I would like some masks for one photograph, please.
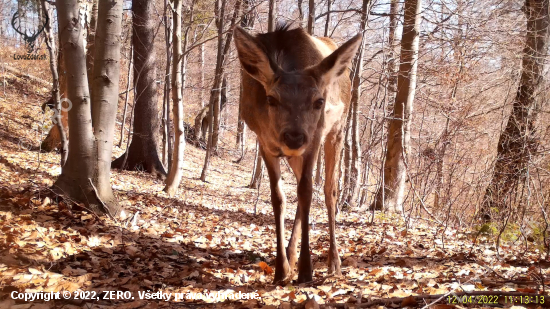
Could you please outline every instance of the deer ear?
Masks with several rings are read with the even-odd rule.
[[[319,64],[314,67],[314,71],[325,85],[329,84],[344,73],[351,62],[351,61],[356,54],[362,40],[362,34],[358,34],[349,40],[331,54],[322,60]]]
[[[237,26],[234,31],[235,44],[238,52],[239,59],[243,68],[246,72],[265,86],[271,80],[275,73],[272,67],[271,68],[269,57],[253,36],[249,34],[243,29],[241,27]]]

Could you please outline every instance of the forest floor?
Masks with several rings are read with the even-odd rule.
[[[189,145],[186,150],[184,179],[175,198],[169,198],[162,190],[164,183],[143,172],[112,171],[111,183],[119,200],[125,208],[128,219],[114,220],[96,216],[51,194],[49,189],[60,172],[59,154],[41,153],[36,149],[47,132],[47,116],[39,108],[47,97],[47,90],[7,73],[0,78],[0,187],[0,308],[199,308],[206,307],[239,308],[341,307],[429,307],[433,308],[512,307],[511,297],[516,297],[516,307],[547,307],[550,299],[525,296],[544,292],[550,272],[540,247],[523,239],[501,243],[497,250],[494,239],[480,236],[470,230],[441,225],[422,218],[396,218],[359,209],[340,213],[337,219],[337,237],[343,265],[341,277],[327,276],[328,226],[322,195],[317,188],[311,213],[311,250],[314,266],[314,282],[282,286],[272,285],[275,255],[275,230],[268,185],[265,177],[260,190],[249,189],[252,155],[240,165],[232,162],[237,158],[230,153],[214,158],[207,183],[199,179],[205,152]],[[284,180],[288,203],[286,227],[288,240],[296,207],[295,181],[285,168]],[[68,292],[74,296],[70,299],[24,301],[12,298],[19,293]],[[215,292],[258,293],[259,299],[219,301],[206,296]],[[144,292],[159,292],[170,294],[170,300],[146,299]],[[124,150],[115,146],[115,154],[120,155]],[[474,290],[472,298],[461,296]],[[205,299],[195,299],[200,293]]]

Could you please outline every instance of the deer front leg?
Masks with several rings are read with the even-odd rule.
[[[343,146],[343,134],[342,130],[337,130],[337,132],[331,132],[327,137],[324,148],[325,148],[325,166],[326,178],[324,188],[325,200],[328,213],[328,217],[330,240],[330,244],[328,258],[328,273],[333,274],[338,276],[341,275],[341,264],[336,241],[335,228],[335,212],[338,193],[338,174],[337,166],[340,159],[341,150]]]
[[[275,274],[274,283],[285,281],[290,274],[290,269],[285,250],[284,241],[284,233],[285,229],[284,222],[284,217],[286,205],[286,201],[284,193],[282,190],[282,184],[280,166],[280,159],[267,154],[260,148],[266,167],[268,173],[270,184],[272,205],[275,217],[275,221],[277,242],[277,251],[275,267]]]
[[[312,177],[313,173],[312,173],[319,148],[319,141],[317,141],[315,150],[304,156],[302,175],[298,187],[298,211],[300,212],[301,220],[301,227],[302,233],[300,254],[298,264],[298,283],[302,283],[312,281],[312,265],[310,253],[309,238],[309,216],[312,198],[313,184]]]
[[[293,228],[290,240],[287,249],[287,255],[289,260],[289,264],[291,268],[292,272],[294,268],[298,259],[297,250],[298,239],[301,235],[301,213],[299,207],[297,207]],[[297,184],[299,184],[301,179],[303,163],[303,157],[291,157],[287,160],[296,178]]]

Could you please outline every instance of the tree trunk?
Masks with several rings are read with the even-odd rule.
[[[121,46],[120,35],[122,31],[122,19],[123,7],[121,1],[113,2],[103,0],[98,8],[98,25],[96,35],[94,58],[92,101],[92,124],[94,128],[95,146],[97,153],[93,182],[100,198],[106,205],[117,205],[118,213],[118,205],[110,184],[110,173],[113,143],[115,132],[115,124],[119,98],[120,62],[120,52]]]
[[[356,206],[358,197],[358,192],[361,174],[361,149],[359,137],[359,121],[358,117],[360,96],[361,96],[361,79],[363,66],[364,44],[364,39],[353,62],[353,70],[351,74],[352,84],[352,91],[348,123],[350,129],[346,133],[346,145],[345,149],[346,167],[344,193],[343,202],[352,207]],[[360,28],[363,32],[366,30],[369,8],[370,4],[370,0],[363,0]],[[350,135],[348,141],[348,134]]]
[[[182,89],[184,86],[187,55],[183,56],[183,50],[187,50],[188,36],[190,26],[187,27],[183,40],[184,46],[182,51],[182,4],[181,0],[174,0],[173,23],[173,59],[172,78],[173,104],[175,131],[175,143],[174,148],[175,158],[173,158],[164,190],[171,197],[175,195],[180,184],[183,173],[184,150],[186,145],[183,116],[184,116],[183,105],[183,94]],[[190,18],[190,25],[193,21],[193,7],[191,7]],[[183,66],[179,63],[183,61]]]
[[[58,126],[54,124],[43,141],[40,147],[42,151],[50,152],[56,150],[61,144],[61,132],[58,127]],[[63,56],[63,52],[60,45],[60,47],[58,50],[57,62],[58,66],[59,88],[59,93],[61,100],[66,99],[67,97],[66,80],[66,76]],[[61,123],[64,130],[64,134],[69,138],[68,112],[67,108],[61,108]],[[52,97],[53,102],[55,101]]]
[[[303,4],[303,0],[297,0],[298,12],[298,22],[300,27],[304,26],[303,25],[304,19]]]
[[[416,78],[419,38],[419,29],[421,18],[421,0],[405,0],[403,31],[401,43],[401,50],[397,90],[393,112],[389,125],[386,158],[384,166],[384,188],[380,187],[372,207],[390,212],[402,212],[405,188],[406,172],[405,159],[404,155],[408,152],[410,136],[410,129],[416,84]]]
[[[204,64],[205,45],[203,42],[200,46],[200,73],[201,78],[200,81],[201,88],[200,91],[200,96],[201,108],[205,107],[205,90],[204,92],[205,84]]]
[[[209,102],[209,133],[205,161],[201,175],[201,180],[205,182],[211,154],[216,152],[219,135],[219,124],[220,126],[219,116],[221,108],[220,103],[222,80],[224,72],[224,63],[230,49],[230,45],[233,35],[232,31],[228,32],[224,45],[223,38],[223,30],[226,0],[220,0],[221,2],[220,11],[217,18],[216,23],[218,26],[218,41],[217,60],[214,81]],[[240,10],[241,4],[241,0],[237,0],[235,6],[229,29],[233,29],[236,23]],[[218,3],[215,7],[219,7]]]
[[[134,116],[134,132],[130,146],[127,150],[128,156],[124,167],[124,154],[113,162],[111,167],[120,169],[135,170],[143,170],[155,175],[160,178],[164,178],[166,173],[159,154],[160,144],[160,125],[157,98],[155,54],[154,45],[155,30],[154,19],[154,3],[146,0],[133,0],[132,4],[133,18],[133,30],[132,41],[134,49],[134,80],[136,97]]]
[[[246,126],[244,121],[241,115],[241,104],[239,104],[237,131],[236,144],[237,148],[241,150],[241,158],[238,160],[241,161],[244,155],[244,151],[246,140]],[[251,10],[250,0],[243,0],[243,16],[241,20],[241,27],[247,29],[252,29],[254,24],[254,16],[252,11],[248,11]],[[242,98],[242,83],[240,83],[239,102]],[[241,70],[241,76],[243,73],[242,68]]]
[[[118,214],[120,207],[113,194],[110,184],[110,168],[118,95],[120,46],[119,37],[121,32],[122,10],[122,2],[111,3],[103,0],[99,5],[97,40],[93,81],[95,97],[93,104],[95,105],[93,118],[91,112],[83,34],[84,32],[80,23],[74,22],[80,15],[78,2],[74,0],[58,0],[56,4],[58,9],[58,26],[60,37],[60,45],[64,52],[64,63],[71,78],[67,80],[68,98],[73,105],[69,110],[69,125],[71,133],[69,140],[69,155],[64,169],[54,185],[54,191],[68,196],[72,199],[84,203],[95,213],[108,213],[114,217]],[[96,126],[94,131],[92,125]]]
[[[163,121],[162,154],[162,161],[165,166],[171,166],[171,157],[169,153],[171,149],[170,114],[170,88],[171,80],[170,82],[171,68],[171,30],[168,16],[170,11],[169,8],[168,0],[164,0],[164,14],[165,38],[166,60],[164,85],[163,108]]]
[[[544,71],[547,48],[549,17],[549,0],[526,0],[523,8],[527,21],[527,26],[525,46],[523,50],[522,67],[522,73],[510,116],[506,127],[499,138],[496,160],[492,178],[486,190],[480,213],[484,220],[491,220],[493,216],[492,211],[503,212],[510,203],[511,196],[516,192],[518,187],[527,175],[527,169],[532,157],[536,154],[539,144],[535,124],[536,119],[542,103],[540,96],[544,82]]]
[[[315,1],[313,0],[309,0],[309,9],[307,25],[307,32],[311,35],[315,34],[314,33],[315,13]]]
[[[250,185],[249,183],[249,188],[256,189],[257,189],[260,184],[260,179],[261,181],[263,167],[262,164],[263,164],[262,157],[260,153],[260,148],[259,143],[257,140],[256,147],[256,154],[255,156],[253,170]]]
[[[90,77],[93,76],[94,56],[94,49],[96,30],[97,25],[98,9],[98,0],[92,0],[92,5],[91,9],[89,13],[90,17],[89,23],[87,25],[88,29],[87,30],[87,36],[86,40],[87,44],[86,59],[87,75]],[[88,81],[90,91],[93,91],[92,81],[91,77]],[[92,93],[89,94],[92,95]]]
[[[213,152],[216,153],[219,139],[220,123],[220,116],[222,108],[221,96],[221,92],[222,86],[225,67],[225,61],[229,53],[233,33],[231,30],[226,36],[225,42],[223,45],[223,50],[221,55],[218,59],[220,62],[218,67],[217,63],[216,77],[220,77],[215,82],[216,88],[212,89],[211,95],[214,96],[214,110],[213,117],[214,123],[212,137],[212,142]],[[235,6],[230,24],[230,29],[233,29],[235,25],[240,12],[241,0],[238,0],[235,4]],[[221,36],[223,33],[223,22],[221,22],[221,26],[222,32],[219,32]]]
[[[48,7],[48,3],[44,0],[41,0],[41,6],[44,16],[47,16],[47,23],[45,24],[46,44],[48,49],[50,60],[50,68],[52,75],[52,97],[54,101],[54,116],[53,121],[59,135],[59,139],[61,146],[61,155],[60,164],[62,169],[66,162],[68,154],[68,140],[62,123],[61,114],[62,108],[60,96],[60,87],[58,71],[59,71],[57,62],[55,41],[51,26],[52,20]]]
[[[209,132],[207,144],[207,147],[203,169],[201,175],[201,180],[206,182],[206,177],[210,162],[210,158],[213,152],[214,110],[219,101],[219,88],[221,85],[221,76],[223,69],[222,63],[223,43],[223,29],[225,10],[226,0],[216,0],[216,23],[218,27],[218,33],[217,60],[214,81],[209,102]]]
[[[389,99],[390,103],[394,101],[395,94],[397,90],[396,85],[397,87],[397,56],[395,51],[396,43],[396,32],[398,19],[397,16],[399,12],[399,4],[398,0],[391,0],[390,7],[390,17],[389,15],[390,23],[388,37],[388,45],[389,47],[387,68],[388,72],[388,94],[390,95]]]
[[[120,132],[120,138],[118,146],[120,148],[122,145],[124,138],[124,132],[126,120],[127,112],[128,100],[130,91],[131,83],[132,62],[133,56],[133,47],[130,47],[130,54],[129,52],[128,66],[127,84],[126,88],[125,99],[123,111],[123,115]]]
[[[272,32],[274,31],[276,27],[277,9],[277,4],[276,0],[269,0],[268,9],[268,32]]]
[[[324,33],[324,37],[329,37],[329,29],[331,20],[330,16],[330,12],[332,7],[332,0],[327,0],[327,11],[325,27]]]

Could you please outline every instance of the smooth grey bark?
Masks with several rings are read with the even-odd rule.
[[[89,22],[87,25],[87,36],[86,40],[87,44],[86,62],[87,68],[87,73],[89,77],[93,76],[94,56],[94,49],[96,30],[97,26],[98,10],[98,0],[92,0],[92,5],[91,9],[89,13],[90,15]],[[88,81],[89,83],[89,88],[91,92],[93,90],[92,81],[90,77]]]
[[[403,208],[406,174],[405,155],[408,151],[410,138],[410,130],[416,85],[416,79],[419,39],[419,30],[421,19],[421,0],[405,0],[403,31],[402,35],[399,74],[397,80],[397,91],[393,111],[388,130],[386,159],[384,165],[384,176],[383,183],[378,192],[373,203],[372,207],[390,212],[402,212]]]
[[[92,101],[92,121],[97,150],[96,175],[94,184],[101,199],[106,205],[117,204],[110,183],[110,171],[112,156],[113,141],[115,133],[115,125],[119,96],[120,62],[120,54],[121,44],[120,35],[122,31],[122,1],[113,2],[105,0],[101,0],[98,6],[97,26],[94,59]]]
[[[182,4],[181,0],[173,0],[173,54],[172,83],[172,88],[175,137],[174,150],[175,156],[169,169],[169,173],[164,190],[171,197],[175,195],[181,181],[183,174],[184,153],[186,144],[183,118],[184,114],[183,98],[184,78],[186,67],[187,54],[182,57],[183,52],[187,47],[188,37],[190,26],[187,27],[183,38],[184,44],[182,48]],[[191,7],[190,16],[190,25],[193,21],[193,7]]]
[[[95,213],[107,213],[114,217],[118,214],[120,207],[110,186],[110,169],[118,96],[120,45],[119,37],[121,32],[122,10],[122,1],[114,2],[103,0],[99,1],[98,24],[94,57],[94,74],[92,83],[94,87],[94,102],[90,101],[84,42],[84,30],[80,21],[79,3],[75,0],[58,0],[56,4],[58,9],[58,25],[61,47],[64,53],[64,60],[68,75],[72,77],[67,79],[67,90],[72,106],[69,111],[69,126],[71,133],[69,137],[69,155],[64,169],[54,185],[54,190],[86,205]],[[94,111],[92,116],[90,103],[94,105]]]
[[[519,84],[507,125],[501,134],[498,143],[497,156],[491,181],[487,187],[479,215],[486,221],[493,220],[495,210],[500,213],[506,210],[511,211],[507,206],[511,206],[510,199],[527,176],[527,170],[533,156],[535,156],[540,143],[535,126],[536,119],[543,103],[541,96],[544,83],[544,71],[547,52],[549,17],[549,0],[526,0],[522,8],[527,20],[527,25],[525,43],[522,60],[522,71]]]

